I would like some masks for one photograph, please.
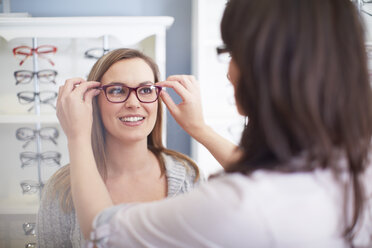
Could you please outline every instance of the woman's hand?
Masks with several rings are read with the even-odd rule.
[[[167,106],[170,112],[174,118],[182,128],[196,140],[207,148],[220,164],[226,169],[236,162],[241,157],[241,152],[237,146],[217,133],[211,128],[205,124],[202,111],[200,90],[199,85],[195,78],[193,76],[181,75],[169,76],[166,81],[157,83],[157,85],[171,88],[175,90],[178,95],[180,95],[182,102],[176,105],[169,95],[164,91],[161,92],[161,98]]]
[[[70,140],[76,138],[82,137],[90,139],[92,124],[92,98],[100,93],[100,90],[94,88],[100,86],[99,82],[92,81],[88,82],[81,78],[67,79],[64,85],[60,87],[57,102],[56,113],[62,127],[69,141]]]
[[[171,114],[180,126],[188,133],[193,137],[197,139],[206,127],[203,116],[201,102],[200,89],[199,84],[196,79],[192,76],[188,75],[175,75],[167,77],[166,81],[157,83],[157,85],[174,89],[177,94],[181,97],[182,101],[181,103],[177,104],[174,102],[167,92],[162,91],[160,96],[168,108]]]

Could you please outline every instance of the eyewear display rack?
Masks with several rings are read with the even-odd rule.
[[[165,72],[166,31],[173,23],[174,19],[170,17],[159,16],[159,17],[16,17],[0,17],[0,75],[1,79],[0,90],[0,149],[1,162],[0,167],[0,247],[36,247],[36,238],[33,230],[41,194],[38,192],[32,195],[23,194],[20,185],[20,181],[30,179],[41,184],[46,183],[49,178],[59,167],[50,167],[43,164],[39,156],[33,166],[29,168],[20,168],[19,154],[25,149],[19,147],[23,144],[13,136],[20,127],[26,127],[36,130],[35,139],[30,142],[30,149],[40,156],[42,152],[50,149],[58,151],[61,155],[61,166],[68,164],[67,140],[58,122],[54,109],[40,101],[39,95],[44,89],[58,91],[58,87],[68,78],[79,76],[85,78],[96,59],[87,57],[87,50],[100,50],[104,53],[112,49],[123,47],[137,48],[155,60],[158,65],[162,79],[166,77]],[[19,62],[14,57],[12,51],[17,46],[29,46],[34,49],[46,44],[55,46],[59,49],[51,58],[58,73],[56,84],[41,85],[37,75],[33,75],[32,83],[24,86],[15,85],[14,72],[20,68]],[[34,52],[24,63],[21,69],[37,72],[41,69],[50,68],[51,64]],[[42,139],[37,131],[41,129],[46,125],[51,126],[59,131],[58,146]],[[35,99],[32,112],[27,111],[27,107],[20,104],[17,98],[17,92],[26,89],[34,92]],[[166,140],[166,122],[163,126],[164,144]]]

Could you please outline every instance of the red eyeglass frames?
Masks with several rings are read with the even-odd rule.
[[[54,66],[54,62],[52,60],[45,56],[45,54],[54,53],[56,53],[57,49],[57,47],[50,45],[41,45],[40,47],[34,48],[27,46],[19,46],[14,48],[13,51],[14,56],[19,57],[21,57],[20,66],[21,65],[22,65],[28,57],[32,56],[35,53],[39,55],[40,57],[45,59],[48,60],[49,63]],[[21,58],[23,57],[24,55],[24,58]]]

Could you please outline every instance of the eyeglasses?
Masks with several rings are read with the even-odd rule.
[[[362,12],[370,16],[372,16],[372,13],[371,12],[364,9],[364,6],[372,3],[372,0],[363,0],[357,1],[359,0],[354,0],[355,4],[358,5],[359,3],[359,6],[357,6],[360,11],[361,12]]]
[[[36,223],[32,223],[27,222],[23,223],[23,228],[25,235],[30,236],[36,236],[35,227],[36,227]]]
[[[36,248],[36,243],[32,242],[28,243],[25,245],[25,248]]]
[[[23,145],[23,149],[24,148],[32,141],[36,139],[37,135],[38,135],[43,139],[52,141],[55,145],[57,144],[56,139],[58,138],[59,134],[58,130],[56,128],[52,127],[45,127],[38,130],[33,129],[25,127],[23,127],[16,130],[16,137],[17,139],[22,141],[26,141],[27,142]]]
[[[54,66],[54,65],[53,61],[45,56],[45,54],[52,53],[56,53],[57,49],[57,47],[50,45],[43,45],[36,48],[34,48],[27,46],[23,46],[15,47],[13,50],[13,52],[14,56],[19,57],[21,58],[20,65],[22,65],[28,57],[32,56],[35,53],[39,55],[40,57],[45,59],[48,60],[49,63]]]
[[[22,193],[25,194],[34,194],[36,193],[43,188],[44,184],[43,183],[39,183],[35,181],[27,180],[23,181],[21,181],[20,185],[22,189]]]
[[[216,49],[218,61],[223,62],[221,63],[226,63],[230,62],[231,58],[231,51],[225,46],[227,45],[222,45],[216,48]]]
[[[53,104],[54,101],[57,97],[57,93],[52,91],[33,92],[29,91],[22,91],[17,94],[18,99],[21,104],[25,104],[32,103],[34,100],[35,102],[36,97],[39,97],[40,103],[45,104],[47,104],[51,106],[55,109],[55,107]],[[30,111],[32,110],[34,106],[32,106],[27,110]]]
[[[129,97],[132,91],[134,91],[138,100],[143,103],[151,103],[156,101],[163,87],[152,85],[147,85],[141,86],[134,88],[128,87],[121,83],[111,83],[98,88],[104,91],[107,100],[112,103],[121,103],[126,101]]]
[[[40,82],[43,83],[52,83],[56,84],[55,80],[56,74],[57,76],[57,71],[53,70],[41,70],[36,72],[25,70],[14,71],[14,76],[16,80],[16,85],[21,84],[25,84],[30,83],[34,75],[36,75]]]
[[[30,166],[36,161],[40,161],[47,165],[52,166],[60,166],[61,153],[54,151],[48,151],[46,152],[41,153],[29,152],[24,152],[20,153],[21,167],[22,168]]]
[[[93,59],[98,59],[104,55],[111,50],[103,48],[93,48],[88,50],[84,53],[84,54],[86,58]]]

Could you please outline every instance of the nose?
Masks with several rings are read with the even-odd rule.
[[[140,102],[137,97],[136,94],[135,90],[131,91],[129,95],[127,100],[124,102],[125,106],[125,107],[130,108],[139,108],[140,106]]]

